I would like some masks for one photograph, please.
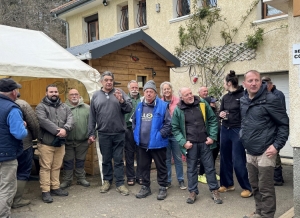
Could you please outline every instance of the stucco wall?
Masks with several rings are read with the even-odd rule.
[[[255,69],[261,72],[286,71],[289,67],[288,60],[288,28],[275,30],[265,34],[263,45],[258,49],[256,58],[250,61],[240,61],[229,64],[226,68],[226,72],[230,69],[234,69],[238,74],[242,74],[251,69]],[[126,1],[122,0],[109,1],[109,5],[105,7],[102,4],[92,9],[68,18],[67,20],[70,25],[70,45],[73,46],[86,43],[83,31],[84,26],[83,18],[89,16],[98,12],[99,20],[99,31],[100,39],[107,38],[118,32],[119,21],[117,20],[118,6],[128,3],[129,13],[129,29],[135,29],[135,18],[133,10],[135,1],[131,0]],[[173,1],[162,1],[147,1],[147,27],[144,31],[173,54],[175,48],[178,44],[178,29],[180,25],[185,25],[187,20],[172,23],[168,22],[173,19]],[[242,16],[246,15],[246,10],[248,10],[252,1],[247,0],[235,1],[218,0],[218,6],[224,16],[226,16],[230,27],[238,27]],[[190,81],[187,70],[178,68],[170,71],[170,79],[174,86],[176,91],[183,86],[190,86],[195,93],[201,85],[200,79],[194,86]],[[239,29],[239,33],[235,36],[235,42],[239,43],[245,40],[246,35],[254,33],[250,23],[254,21],[258,20],[259,8],[256,8],[250,15],[244,23]],[[281,26],[287,24],[287,19],[260,24],[259,27],[264,28],[266,32]],[[216,46],[221,45],[222,41],[219,35],[221,29],[226,27],[224,25],[220,25],[213,33],[211,37],[210,44]],[[155,12],[155,4],[160,3],[160,13]]]

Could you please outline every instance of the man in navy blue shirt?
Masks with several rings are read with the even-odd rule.
[[[0,80],[0,149],[0,217],[10,217],[10,209],[12,205],[13,199],[16,193],[17,187],[17,182],[16,173],[18,164],[17,157],[21,155],[23,151],[22,139],[27,136],[26,124],[23,120],[23,116],[21,111],[18,105],[14,102],[17,98],[18,93],[18,89],[22,86],[9,78],[5,78]]]

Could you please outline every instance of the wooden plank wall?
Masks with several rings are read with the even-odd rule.
[[[165,81],[170,81],[169,72],[169,67],[166,66],[166,62],[141,43],[136,43],[131,45],[98,59],[91,60],[91,66],[99,71],[100,75],[105,71],[111,71],[115,76],[115,81],[122,84],[115,86],[122,88],[126,93],[128,92],[127,85],[130,80],[137,80],[137,75],[143,76],[147,76],[147,81],[151,79],[155,81],[157,88],[159,94],[159,85]],[[156,73],[156,77],[152,78],[152,70],[146,69],[144,68],[153,68]],[[131,56],[135,56],[140,59],[137,61],[132,60]],[[140,91],[142,95],[142,87]]]

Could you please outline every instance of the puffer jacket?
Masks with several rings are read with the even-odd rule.
[[[73,116],[71,110],[66,104],[62,103],[59,99],[55,102],[51,102],[46,96],[42,99],[41,103],[38,104],[36,108],[36,112],[39,122],[41,130],[39,134],[39,140],[40,140],[42,144],[49,145],[51,146],[52,143],[56,137],[58,128],[64,128],[67,132],[67,134],[71,131],[74,125],[74,121]]]
[[[14,102],[19,105],[21,110],[23,114],[23,118],[27,125],[26,127],[28,131],[28,135],[22,140],[23,142],[23,149],[25,150],[33,146],[32,140],[38,139],[39,130],[40,128],[37,116],[31,106],[25,101],[21,99],[18,99]]]
[[[249,96],[247,90],[245,90],[244,95],[240,100],[241,104],[241,117],[242,119],[240,135],[241,140],[248,154],[255,156],[262,155],[267,149],[272,144],[278,151],[284,146],[288,138],[289,134],[289,119],[285,110],[280,101],[280,99],[270,92],[267,91],[267,86],[263,83],[259,90],[253,99],[249,99]]]
[[[66,101],[66,105],[71,109],[73,116],[75,124],[73,129],[71,130],[67,136],[66,140],[67,140],[66,144],[71,144],[76,142],[76,141],[80,142],[88,139],[88,124],[89,116],[90,106],[84,103],[82,98],[81,97],[78,104],[74,106],[74,105],[71,104],[69,100]]]

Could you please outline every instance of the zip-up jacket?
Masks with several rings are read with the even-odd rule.
[[[208,103],[203,99],[197,96],[194,96],[196,102],[196,100],[201,103],[198,104],[194,106],[197,107],[201,110],[205,125],[206,130],[209,138],[213,139],[214,143],[210,145],[210,149],[212,149],[216,148],[216,144],[218,132],[218,121],[215,114]],[[182,99],[175,109],[172,118],[172,132],[180,147],[182,154],[186,155],[186,148],[183,146],[187,143],[186,136],[185,117],[184,112],[180,107]]]
[[[140,103],[141,101],[141,97],[139,93],[136,99],[135,99],[132,97],[131,96],[129,92],[128,97],[131,99],[132,103],[132,111],[129,113],[125,114],[125,120],[127,128],[132,128],[132,117],[139,102]]]
[[[63,128],[66,130],[67,134],[71,131],[74,125],[74,121],[72,113],[70,109],[66,104],[62,103],[61,102],[59,98],[56,102],[54,102],[50,101],[47,97],[46,95],[42,100],[41,103],[38,104],[36,108],[36,112],[39,122],[41,130],[39,135],[39,139],[41,142],[43,144],[51,146],[52,143],[56,137],[57,133],[58,128]]]
[[[70,144],[83,141],[88,140],[88,122],[89,118],[90,106],[84,103],[82,98],[80,98],[79,103],[75,106],[71,104],[69,100],[66,100],[66,104],[71,110],[73,115],[74,123],[75,121],[74,127],[68,134],[66,140],[67,140],[66,144]]]
[[[262,155],[267,149],[272,144],[278,151],[284,146],[288,138],[289,134],[289,119],[285,110],[281,103],[280,99],[270,92],[267,91],[267,86],[263,83],[259,90],[253,99],[249,99],[249,96],[247,90],[245,90],[244,95],[241,99],[241,111],[242,123],[241,127],[240,136],[242,142],[248,154],[255,156]]]
[[[240,128],[241,126],[240,104],[240,99],[244,94],[244,90],[242,86],[239,86],[236,91],[232,92],[229,92],[222,97],[221,105],[220,108],[220,112],[226,110],[228,110],[229,114],[228,115],[228,120],[222,120],[222,125],[229,128]]]
[[[152,114],[153,115],[151,125],[150,138],[147,149],[157,149],[167,147],[168,143],[168,136],[170,135],[171,131],[171,118],[168,109],[168,104],[157,97],[156,97]],[[140,102],[138,105],[134,115],[133,123],[134,133],[134,139],[137,145],[140,146],[141,128],[143,108],[143,103],[145,102]]]
[[[5,95],[0,94],[0,139],[1,143],[0,144],[0,162],[8,161],[17,159],[17,157],[21,155],[23,151],[22,139],[26,137],[27,133],[23,120],[22,113],[18,105]]]

